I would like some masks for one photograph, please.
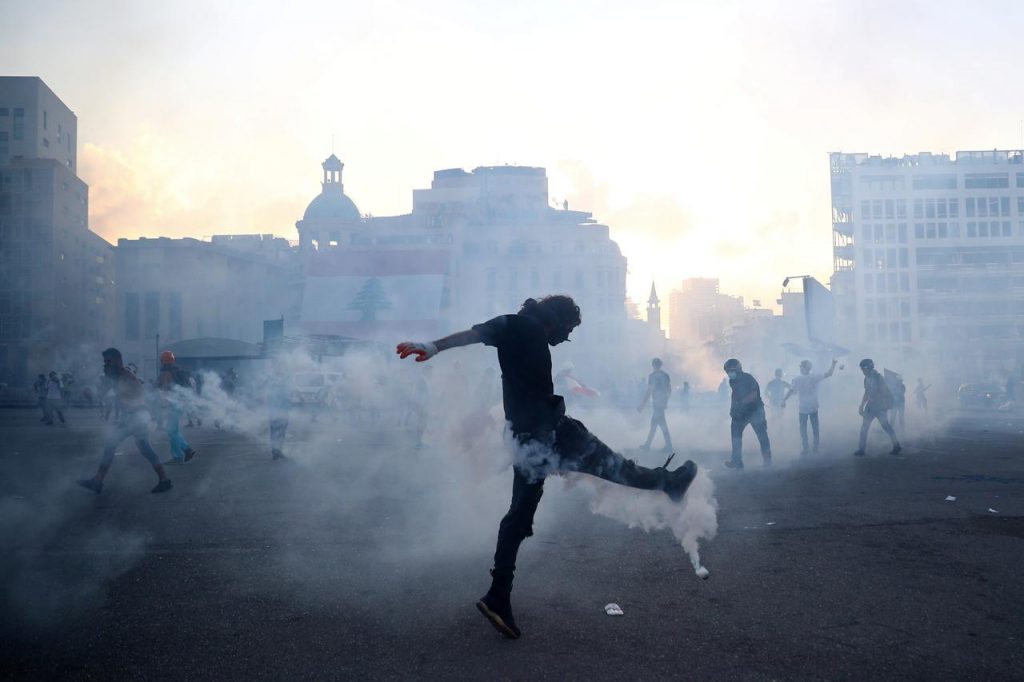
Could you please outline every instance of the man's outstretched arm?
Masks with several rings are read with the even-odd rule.
[[[412,355],[416,355],[416,362],[424,362],[439,352],[447,349],[480,343],[484,340],[478,330],[468,329],[463,331],[457,332],[432,342],[404,342],[397,344],[396,353],[403,359]]]

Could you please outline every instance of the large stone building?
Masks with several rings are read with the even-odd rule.
[[[217,235],[208,242],[190,238],[120,239],[117,246],[117,340],[126,361],[137,363],[144,376],[153,376],[159,351],[179,341],[195,339],[227,339],[255,344],[262,340],[264,320],[295,317],[300,283],[295,251],[286,240],[268,235]]]
[[[0,382],[24,387],[35,374],[50,369],[95,369],[100,364],[96,352],[114,340],[114,252],[110,244],[88,229],[88,187],[76,174],[77,119],[72,111],[37,77],[0,77]]]
[[[691,278],[682,280],[680,288],[671,292],[669,298],[669,336],[673,345],[685,347],[694,347],[718,339],[730,326],[744,322],[743,298],[720,293],[718,278]]]
[[[324,288],[310,289],[310,272],[324,273],[322,262],[341,264],[331,272],[338,283],[354,267],[371,279],[367,264],[374,258],[381,268],[380,280],[391,276],[396,284],[385,281],[383,287],[396,302],[373,321],[378,329],[393,329],[384,323],[421,322],[408,317],[416,312],[406,303],[414,298],[420,311],[432,307],[438,334],[459,329],[501,313],[516,311],[525,298],[557,293],[571,294],[581,307],[585,324],[574,334],[571,352],[577,366],[598,366],[620,360],[621,352],[615,348],[625,340],[625,292],[626,260],[604,226],[594,221],[589,212],[553,209],[549,204],[547,178],[543,168],[504,166],[436,171],[430,189],[414,190],[412,213],[390,217],[364,217],[343,191],[341,162],[333,155],[323,163],[324,178],[321,191],[297,223],[301,257],[307,272],[303,323],[310,323],[311,304],[322,320],[324,306],[309,299],[325,297]],[[335,329],[346,335],[360,335],[356,325],[366,312],[354,306],[336,306]],[[401,273],[419,288],[416,293],[400,290]],[[425,289],[437,296],[432,304],[423,295]],[[316,331],[330,331],[331,324],[318,325]],[[409,328],[426,329],[418,323]],[[342,298],[355,298],[346,292]]]
[[[855,340],[869,350],[890,360],[930,360],[969,366],[977,374],[1024,364],[1024,150],[958,151],[954,158],[941,154],[922,153],[897,158],[833,152],[830,156],[834,247],[833,291],[844,338]]]

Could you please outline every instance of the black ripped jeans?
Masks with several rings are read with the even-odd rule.
[[[531,434],[517,433],[516,437],[523,449],[543,453],[538,456],[531,455],[514,465],[513,493],[510,508],[500,523],[494,561],[492,592],[503,592],[506,599],[510,590],[519,548],[524,539],[531,536],[535,511],[542,496],[545,474],[575,472],[588,474],[629,487],[648,490],[662,490],[668,473],[665,468],[651,469],[643,467],[615,452],[595,436],[579,421],[562,415],[556,423],[552,436],[541,440]]]

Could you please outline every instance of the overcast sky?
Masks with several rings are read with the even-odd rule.
[[[345,189],[362,211],[384,216],[410,211],[412,189],[428,187],[433,169],[510,163],[548,167],[552,196],[607,222],[630,262],[629,295],[645,301],[652,277],[664,295],[686,276],[720,276],[724,291],[772,303],[785,275],[811,273],[826,281],[832,270],[827,152],[911,153],[1021,147],[1024,1],[868,1],[564,2],[467,0],[326,2],[105,1],[65,2],[0,0],[0,70],[6,75],[38,75],[78,114],[80,173],[90,186],[91,227],[108,238],[268,232],[295,239],[294,223],[319,190],[320,162],[334,149],[345,163]]]

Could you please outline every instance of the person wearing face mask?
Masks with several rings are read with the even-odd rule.
[[[122,355],[117,348],[107,348],[102,354],[104,365],[104,374],[112,383],[120,404],[121,412],[121,421],[112,425],[104,445],[102,460],[94,478],[78,480],[78,484],[98,494],[102,491],[105,477],[110,469],[117,446],[127,438],[133,437],[140,453],[149,461],[158,477],[158,483],[150,492],[159,493],[169,491],[173,486],[149,440],[150,417],[146,405],[145,387],[135,374],[123,365]]]
[[[730,413],[731,423],[732,457],[725,464],[728,468],[743,469],[742,452],[742,434],[748,424],[752,427],[759,442],[765,467],[770,466],[772,457],[764,405],[760,392],[759,384],[753,376],[743,371],[740,360],[733,358],[726,361],[723,368],[727,375],[732,392]]]
[[[542,494],[545,475],[567,472],[585,473],[632,488],[663,491],[674,501],[680,502],[696,474],[696,466],[691,460],[670,473],[665,466],[655,469],[645,468],[615,452],[588,431],[581,422],[566,416],[563,398],[554,394],[550,347],[567,341],[570,333],[581,323],[579,308],[569,296],[555,295],[536,300],[527,298],[517,314],[503,315],[430,343],[401,342],[395,351],[403,358],[414,356],[422,362],[447,349],[479,343],[495,347],[502,373],[503,402],[506,420],[517,445],[513,467],[514,474],[511,505],[499,526],[490,590],[477,602],[477,608],[500,633],[513,640],[521,636],[512,614],[510,598],[517,554],[521,543],[531,535],[534,515]]]

